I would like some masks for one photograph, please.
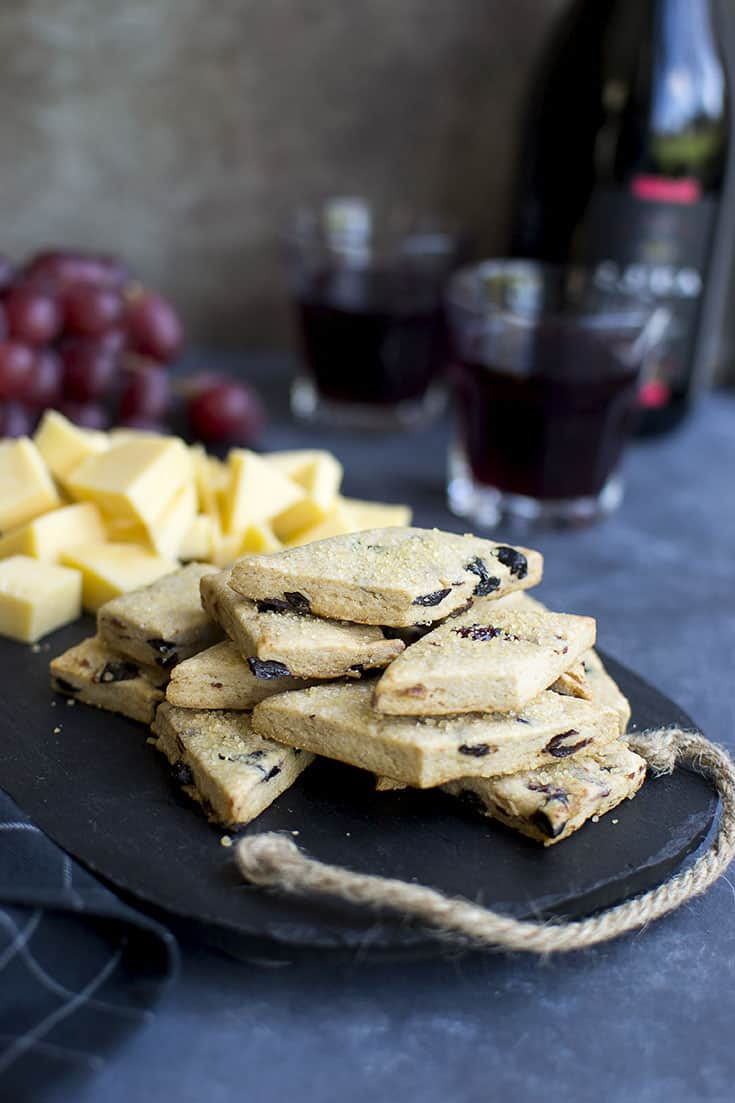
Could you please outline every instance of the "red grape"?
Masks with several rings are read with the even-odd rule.
[[[23,394],[33,369],[34,361],[34,352],[29,346],[14,340],[6,340],[0,343],[0,399],[7,398],[20,398]]]
[[[35,416],[24,406],[17,402],[0,402],[0,437],[17,437],[29,435],[34,428]]]
[[[122,395],[119,410],[121,418],[129,424],[128,419],[138,417],[155,420],[161,418],[166,412],[170,399],[170,393],[167,375],[163,368],[157,366],[153,367],[144,367],[130,372]]]
[[[77,338],[62,342],[60,352],[64,370],[63,387],[65,395],[76,401],[85,402],[101,398],[109,392],[118,377],[118,358],[96,340],[91,338]]]
[[[110,423],[107,412],[101,405],[92,402],[86,403],[77,402],[65,398],[59,405],[60,411],[70,420],[81,427],[95,429],[106,429]]]
[[[10,336],[33,345],[43,345],[55,339],[61,330],[62,320],[62,312],[56,299],[39,289],[21,284],[10,290],[5,302],[5,312]]]
[[[127,428],[136,429],[143,432],[161,434],[166,433],[166,427],[158,419],[147,417],[141,414],[137,414],[118,419],[118,424]]]
[[[173,307],[162,297],[152,292],[145,291],[132,298],[128,304],[126,320],[131,349],[166,364],[174,359],[180,351],[183,339],[183,333],[181,323]]]
[[[37,350],[34,359],[34,363],[26,384],[22,397],[25,402],[37,409],[55,406],[61,395],[63,371],[61,361],[57,353],[51,348]]]
[[[24,270],[24,274],[34,282],[38,279],[50,281],[54,285],[64,289],[79,283],[115,289],[122,287],[129,278],[129,272],[126,266],[113,257],[79,252],[71,252],[55,250],[37,254],[29,261]]]
[[[245,384],[230,381],[216,383],[201,390],[190,399],[188,405],[189,420],[194,433],[204,441],[253,441],[262,429],[265,420],[262,406],[255,392]]]
[[[65,318],[66,327],[71,331],[81,335],[94,337],[101,336],[109,330],[117,327],[123,317],[124,309],[123,300],[117,291],[103,287],[80,283],[70,287],[64,296]]]
[[[0,253],[0,295],[12,286],[15,280],[16,276],[15,266],[6,255]]]

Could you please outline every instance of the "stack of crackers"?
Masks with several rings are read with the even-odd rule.
[[[412,528],[387,528],[336,537],[269,555],[246,556],[225,572],[194,563],[140,591],[113,600],[99,610],[97,635],[52,662],[53,685],[60,692],[150,723],[177,780],[214,821],[230,828],[246,824],[266,808],[319,754],[373,772],[379,789],[439,787],[510,827],[545,844],[557,842],[635,794],[645,777],[645,761],[627,748],[624,737],[630,715],[629,704],[595,653],[595,622],[592,618],[551,612],[524,592],[541,580],[542,558],[538,552],[474,537]]]

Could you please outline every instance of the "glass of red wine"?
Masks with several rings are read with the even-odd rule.
[[[294,218],[286,239],[291,290],[296,305],[303,353],[303,368],[292,384],[291,406],[297,418],[360,428],[395,428],[419,426],[431,420],[444,406],[447,349],[443,294],[446,278],[457,262],[460,242],[456,231],[432,218],[401,209],[380,209],[363,198],[334,198],[314,207],[302,209]]]
[[[452,511],[487,527],[511,520],[560,526],[589,523],[614,511],[622,500],[621,456],[635,422],[637,391],[642,374],[660,352],[670,325],[667,311],[626,294],[600,290],[585,271],[529,261],[493,260],[460,269],[451,280],[447,296],[457,430],[449,461],[448,499]]]

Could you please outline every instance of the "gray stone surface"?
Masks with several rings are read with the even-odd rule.
[[[0,6],[2,191],[3,250],[18,255],[50,243],[106,247],[121,252],[147,281],[166,290],[183,309],[192,336],[232,344],[285,341],[285,315],[277,236],[284,212],[310,196],[357,191],[449,211],[468,225],[483,251],[498,251],[504,227],[518,106],[531,58],[560,0],[224,0],[6,0]]]
[[[490,1098],[526,1103],[545,1099],[613,1103],[729,1103],[735,1096],[732,1024],[735,1017],[735,887],[725,878],[705,896],[647,930],[608,946],[543,962],[518,955],[459,956],[451,960],[397,964],[334,963],[322,958],[286,964],[236,962],[202,947],[185,947],[183,972],[151,1025],[137,1034],[97,1080],[74,1088],[60,1084],[54,1103],[176,1099],[181,1103],[227,1103],[234,1098],[312,1103],[448,1103],[481,1103]],[[621,512],[603,526],[583,532],[545,535],[537,540],[548,559],[543,594],[552,605],[598,616],[602,644],[690,710],[708,736],[735,749],[733,666],[735,644],[735,400],[712,395],[677,436],[633,447],[628,459],[628,494]],[[464,527],[445,513],[442,489],[446,428],[440,426],[413,438],[320,436],[346,462],[349,493],[413,501],[418,523]],[[263,444],[282,447],[315,440],[315,434],[277,421]]]

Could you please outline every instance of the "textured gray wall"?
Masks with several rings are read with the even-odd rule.
[[[288,338],[276,233],[285,211],[303,198],[331,192],[359,191],[407,199],[459,215],[487,251],[498,247],[507,210],[508,182],[520,94],[530,61],[551,16],[562,0],[0,0],[0,211],[3,227],[0,248],[18,256],[49,242],[104,247],[124,254],[147,281],[168,291],[183,310],[192,336],[222,343],[282,343]]]

